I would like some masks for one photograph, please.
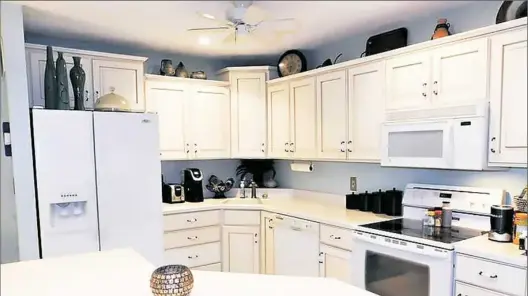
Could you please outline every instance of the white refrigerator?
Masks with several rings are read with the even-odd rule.
[[[153,114],[32,109],[32,122],[38,221],[41,257],[46,258],[71,254],[109,250],[117,248],[133,248],[156,266],[163,263],[163,223],[161,191],[161,165],[159,155],[158,123],[157,116]]]

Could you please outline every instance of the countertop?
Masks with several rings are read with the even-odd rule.
[[[150,276],[155,267],[137,253],[129,249],[123,249],[48,259],[26,261],[1,265],[1,280],[0,295],[5,296],[25,296],[29,295],[50,296],[93,296],[118,295],[141,296],[152,296],[149,285]],[[373,296],[377,295],[333,279],[279,276],[267,275],[193,271],[195,281],[191,296],[208,296],[212,295],[221,296],[287,296],[294,295]]]
[[[267,211],[284,215],[294,216],[300,218],[350,229],[355,226],[397,218],[368,212],[363,212],[356,210],[347,210],[344,205],[342,206],[331,205],[302,199],[302,198],[293,197],[281,198],[272,199],[241,199],[237,198],[219,199],[207,199],[203,202],[199,203],[164,204],[163,209],[164,215],[179,213],[208,210],[228,209],[249,210],[258,210]]]
[[[487,235],[476,237],[455,243],[455,251],[459,253],[491,260],[513,265],[521,267],[526,269],[528,260],[527,256],[522,255],[523,251],[518,249],[518,245],[514,245],[513,243],[505,243],[495,242],[488,239]]]

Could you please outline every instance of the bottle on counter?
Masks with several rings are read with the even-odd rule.
[[[434,226],[437,227],[441,227],[442,225],[442,208],[440,207],[435,207],[434,212]]]
[[[520,238],[522,237],[526,237],[528,234],[528,214],[523,212],[516,212],[514,218],[514,232],[514,236],[513,243],[517,245],[521,244],[520,243]]]
[[[423,221],[423,226],[427,226],[428,227],[434,226],[435,220],[434,222],[435,217],[435,213],[433,208],[431,208],[427,210]]]
[[[451,228],[452,224],[452,209],[450,206],[450,202],[448,201],[443,201],[442,206],[442,215],[441,226],[444,228]]]

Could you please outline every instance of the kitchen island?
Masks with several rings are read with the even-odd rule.
[[[24,296],[28,295],[51,296],[92,296],[117,295],[140,296],[152,296],[149,285],[150,276],[155,267],[137,253],[130,249],[117,250],[62,257],[58,258],[26,261],[1,265],[1,280],[0,295],[5,296]],[[197,271],[193,271],[195,282],[191,296],[245,296],[249,295],[256,296],[326,295],[339,296],[376,296],[371,293],[333,279],[296,277]]]

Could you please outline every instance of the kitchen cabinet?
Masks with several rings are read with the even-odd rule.
[[[489,68],[488,53],[488,39],[485,37],[472,40],[459,42],[431,49],[406,54],[389,59],[386,63],[386,110],[420,109],[435,106],[446,106],[463,105],[486,100],[488,83],[487,77]]]
[[[379,162],[381,150],[381,126],[385,118],[384,108],[385,100],[385,91],[383,82],[385,78],[385,67],[384,62],[375,62],[351,68],[348,71],[348,138],[346,145],[347,153],[347,159],[358,161],[366,161]]]
[[[315,90],[315,77],[311,77],[295,81],[290,83],[290,130],[290,139],[289,150],[292,154],[293,158],[298,159],[308,159],[316,157],[317,153],[317,141],[316,137],[317,123],[317,117],[316,110],[317,106]]]
[[[155,81],[146,81],[146,95],[148,99],[146,102],[146,111],[158,114],[159,123],[160,155],[161,160],[186,159],[190,157],[190,135],[187,131],[187,126],[186,122],[190,120],[189,115],[186,111],[186,97],[189,93],[184,84],[179,84]]]
[[[260,256],[259,235],[260,231],[259,226],[224,226],[222,238],[223,244],[223,250],[222,259],[224,272],[249,273],[260,273],[260,269],[259,265],[260,261]]]
[[[93,84],[95,99],[110,93],[115,93],[124,97],[129,103],[132,111],[141,112],[145,110],[144,93],[144,74],[143,63],[132,61],[121,61],[92,59],[93,74]]]
[[[271,213],[263,213],[261,220],[261,257],[261,274],[274,274],[274,226],[273,219],[274,215]]]
[[[322,277],[334,278],[348,283],[352,284],[352,275],[351,252],[347,251],[321,244],[320,247],[320,258],[319,265],[320,263],[319,275]]]
[[[528,132],[527,127],[527,106],[527,28],[522,29],[504,33],[491,37],[491,60],[490,83],[490,137],[488,157],[490,165],[521,167],[527,167]]]
[[[264,158],[266,155],[267,137],[266,86],[266,81],[276,77],[276,67],[231,67],[224,69],[217,73],[222,81],[229,81],[230,85],[231,109],[231,154],[233,158]]]
[[[267,104],[268,116],[268,157],[273,158],[288,158],[290,155],[290,108],[289,87],[288,83],[281,83],[279,84],[274,84],[268,87],[268,100]]]
[[[508,296],[505,294],[499,293],[484,289],[474,286],[457,282],[456,281],[455,294],[457,296]]]
[[[94,108],[97,98],[113,91],[129,100],[133,111],[142,112],[145,110],[144,99],[144,63],[148,58],[115,54],[80,50],[76,49],[57,47],[53,47],[54,53],[54,62],[58,56],[57,52],[62,52],[67,65],[68,74],[73,65],[73,56],[77,56],[81,57],[81,66],[85,72],[85,108],[89,110]],[[30,96],[30,106],[44,106],[44,76],[46,60],[46,45],[26,44],[26,57],[28,77],[28,85]],[[73,88],[69,79],[69,89],[70,105],[73,110],[74,102]]]
[[[324,159],[346,159],[347,156],[345,147],[347,139],[347,99],[347,91],[346,70],[334,72],[317,76],[316,81],[317,109],[317,158]]]
[[[230,106],[229,91],[226,83],[217,81],[205,81],[161,76],[157,75],[146,75],[146,108],[148,112],[158,113],[160,123],[160,156],[162,160],[201,159],[230,158],[230,121],[225,119],[230,115]]]

